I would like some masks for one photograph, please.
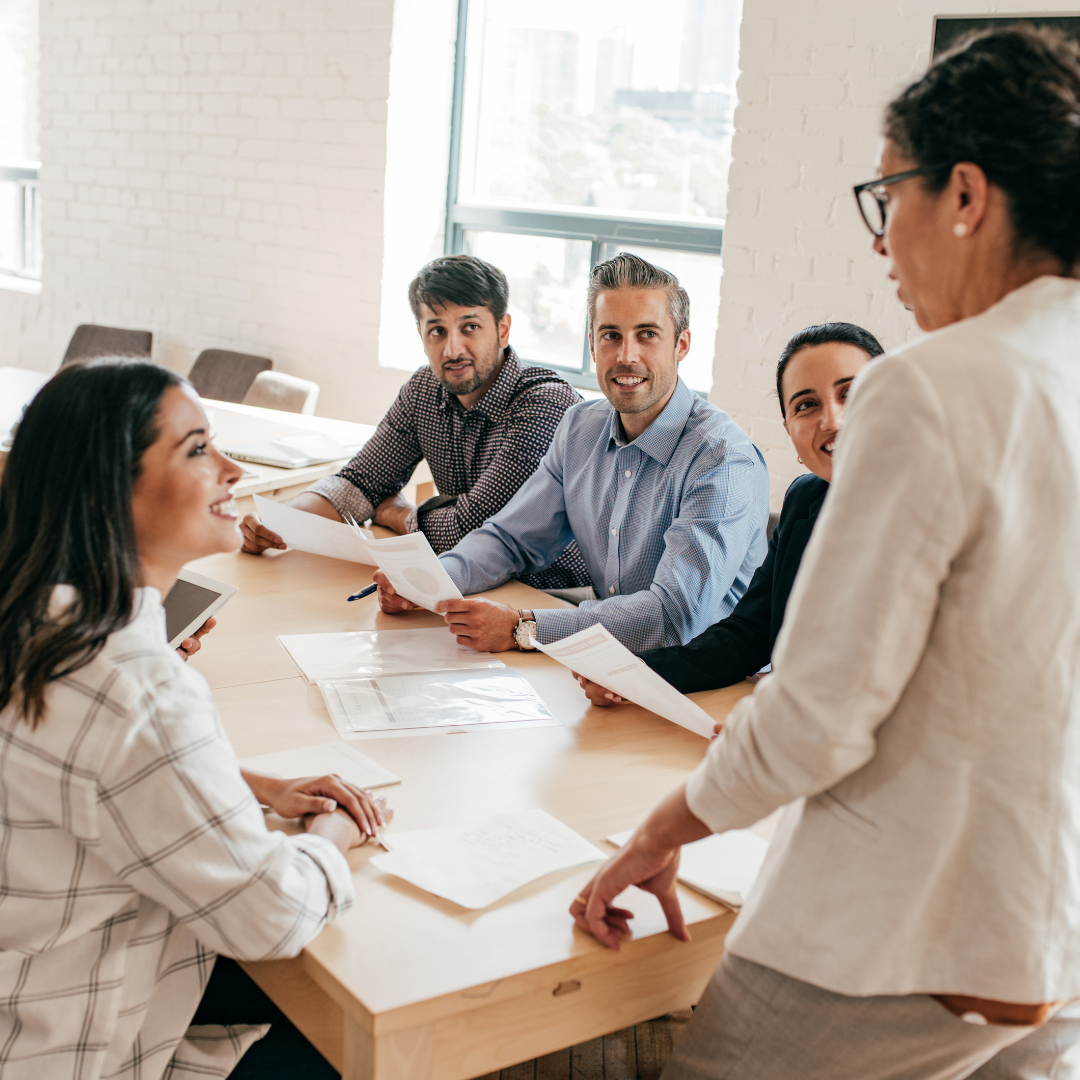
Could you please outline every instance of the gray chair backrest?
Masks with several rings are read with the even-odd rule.
[[[259,373],[272,368],[272,359],[220,349],[206,349],[198,357],[187,377],[201,397],[230,402],[241,403]]]
[[[151,355],[152,335],[150,331],[123,329],[83,323],[77,327],[70,341],[60,367],[96,358],[113,356],[149,359]]]
[[[780,520],[780,512],[773,512],[769,515],[766,532],[767,536],[767,541],[771,541],[772,536]]]
[[[320,389],[317,383],[283,373],[271,371],[264,371],[259,373],[243,400],[242,404],[308,415],[314,415]]]

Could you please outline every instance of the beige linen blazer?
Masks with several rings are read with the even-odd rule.
[[[761,876],[728,941],[732,953],[837,992],[853,995],[941,992],[1033,1003],[1080,997],[1080,327],[1080,281],[1044,276],[1011,293],[987,312],[911,342],[866,367],[851,396],[830,493],[805,554],[773,656],[774,675],[738,706],[687,787],[688,805],[714,831],[747,825],[779,806],[791,803]]]

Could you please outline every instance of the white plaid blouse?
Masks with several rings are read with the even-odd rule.
[[[138,592],[134,620],[112,636],[92,664],[49,686],[45,717],[35,731],[9,708],[0,713],[0,1079],[225,1077],[266,1027],[188,1027],[218,953],[248,961],[293,956],[354,899],[349,864],[327,839],[269,832],[222,728],[208,685],[167,647],[159,592],[149,587]]]

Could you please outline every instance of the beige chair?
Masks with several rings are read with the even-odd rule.
[[[123,329],[90,324],[83,324],[78,326],[74,332],[60,366],[64,367],[68,365],[102,357],[116,357],[149,359],[151,355],[152,333],[148,331]]]
[[[243,404],[309,415],[314,414],[320,388],[317,383],[282,373],[270,371],[263,371],[257,375],[254,382],[243,398]]]
[[[272,368],[272,359],[220,349],[207,349],[200,353],[187,377],[201,397],[230,402],[241,403],[259,373]]]

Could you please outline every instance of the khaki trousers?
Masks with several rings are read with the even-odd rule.
[[[1080,1080],[1080,1004],[1072,1002],[1039,1028],[976,1026],[964,1022],[926,995],[851,997],[831,992],[726,953],[666,1067],[660,1080],[966,1080]]]

